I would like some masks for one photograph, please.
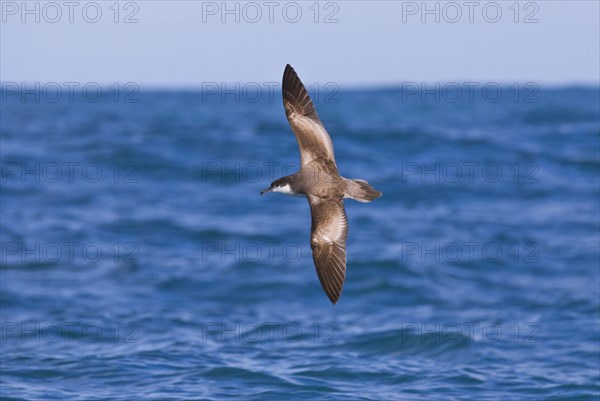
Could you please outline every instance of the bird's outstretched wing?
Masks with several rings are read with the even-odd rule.
[[[324,158],[330,160],[335,164],[334,150],[331,138],[325,129],[318,116],[308,93],[293,68],[288,64],[285,69],[283,79],[283,101],[287,118],[299,144],[302,166],[315,159]]]
[[[348,222],[342,199],[323,199],[309,194],[308,199],[311,210],[312,223],[311,234],[311,246],[313,254],[313,258],[318,276],[323,289],[332,303],[337,303],[341,294],[346,275],[346,242],[348,234]]]

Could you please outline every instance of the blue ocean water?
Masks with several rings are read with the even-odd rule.
[[[182,92],[140,92],[128,97],[78,98],[4,94],[1,106],[1,338],[0,395],[3,400],[220,400],[229,398],[239,400],[598,400],[600,393],[600,100],[598,88],[545,89],[521,94],[507,87],[500,99],[406,92],[399,88],[331,92],[314,100],[320,116],[333,138],[339,170],[346,177],[366,179],[384,195],[369,205],[346,201],[349,224],[347,281],[339,304],[331,305],[319,285],[309,248],[310,214],[304,199],[258,194],[273,180],[297,169],[298,148],[284,115],[280,97]]]

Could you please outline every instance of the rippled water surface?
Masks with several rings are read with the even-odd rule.
[[[384,399],[421,400],[597,400],[600,394],[599,330],[600,158],[599,95],[596,89],[541,90],[531,104],[506,93],[498,103],[485,99],[436,102],[434,97],[407,97],[397,89],[340,92],[317,102],[318,112],[333,138],[339,170],[347,177],[366,179],[385,194],[369,205],[345,201],[350,223],[347,280],[340,302],[332,307],[319,285],[309,248],[310,214],[306,200],[258,193],[274,179],[297,169],[298,147],[287,123],[280,98],[248,101],[190,92],[138,93],[139,103],[67,101],[52,103],[14,96],[2,104],[1,287],[1,397],[6,400],[123,399],[206,400],[380,400]]]

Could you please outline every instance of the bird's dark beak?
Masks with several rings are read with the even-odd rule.
[[[274,189],[271,187],[269,187],[269,188],[261,190],[260,195],[262,195],[266,193],[270,192]]]

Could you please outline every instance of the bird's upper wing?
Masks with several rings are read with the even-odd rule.
[[[331,138],[325,129],[318,116],[314,106],[305,88],[293,68],[288,64],[285,69],[283,79],[283,101],[287,118],[299,144],[301,156],[301,165],[304,165],[313,160],[321,158],[329,159],[335,164],[334,150]]]
[[[348,222],[342,199],[330,199],[320,198],[308,194],[308,200],[310,205],[312,221],[311,236],[311,246],[313,254],[313,258],[319,279],[323,289],[333,304],[337,302],[341,294],[346,274],[346,242],[348,234]]]

